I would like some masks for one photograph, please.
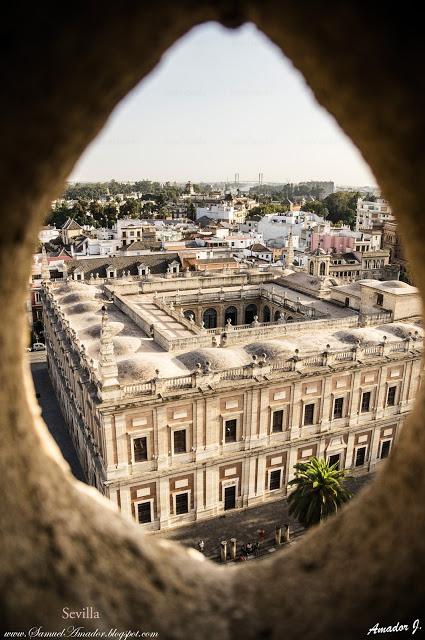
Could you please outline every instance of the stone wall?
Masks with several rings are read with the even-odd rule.
[[[215,19],[230,29],[252,21],[290,58],[307,80],[318,102],[335,118],[366,159],[396,215],[415,284],[425,294],[425,231],[423,174],[425,133],[423,117],[425,88],[422,22],[409,7],[368,5],[367,24],[373,26],[373,38],[365,32],[365,8],[360,3],[298,3],[245,0],[238,2],[159,1],[154,4],[109,2],[67,6],[65,21],[60,6],[10,4],[3,25],[2,89],[6,98],[1,105],[0,134],[4,161],[1,165],[3,218],[0,252],[0,294],[3,302],[0,332],[1,464],[4,471],[1,492],[2,559],[0,581],[3,596],[2,627],[58,629],[64,605],[79,610],[91,602],[100,612],[101,620],[87,620],[86,627],[157,630],[162,638],[257,639],[316,637],[358,639],[377,623],[410,622],[421,616],[425,594],[425,514],[423,461],[425,452],[425,391],[419,391],[415,411],[407,420],[394,452],[372,485],[336,517],[308,535],[292,549],[258,563],[247,563],[228,572],[203,561],[198,554],[171,544],[142,536],[135,526],[128,525],[106,499],[76,484],[41,420],[25,358],[26,330],[25,304],[27,284],[37,233],[52,199],[58,196],[77,159],[103,126],[114,108],[156,65],[165,51],[195,25]],[[356,45],[348,42],[347,33],[356,34]]]

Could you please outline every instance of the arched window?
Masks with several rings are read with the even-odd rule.
[[[217,312],[215,308],[209,308],[204,312],[203,316],[203,320],[205,328],[209,329],[216,328],[217,326]]]
[[[245,324],[249,324],[253,322],[254,318],[254,316],[258,315],[257,312],[257,306],[254,304],[249,304],[245,309]]]
[[[270,308],[267,306],[265,306],[263,310],[263,322],[270,322],[270,318],[271,316],[270,312]]]
[[[188,309],[189,310],[184,311],[184,317],[189,320],[190,320],[192,316],[194,320],[195,318],[195,314],[192,310]]]
[[[225,319],[225,326],[227,323],[229,318],[231,321],[231,323],[234,327],[237,323],[237,311],[236,307],[232,306],[229,306],[225,311],[225,316],[224,321]]]
[[[314,271],[314,264],[312,260],[309,265],[309,271],[310,275],[313,275]]]
[[[320,276],[325,275],[326,267],[325,263],[323,262],[320,263],[320,267],[319,274],[322,275]]]
[[[275,310],[274,317],[274,321],[278,321],[280,318],[281,313],[278,309],[276,312]]]

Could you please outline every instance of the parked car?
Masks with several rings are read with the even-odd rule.
[[[46,350],[45,344],[37,342],[38,343],[33,343],[32,347],[32,351],[42,351]]]

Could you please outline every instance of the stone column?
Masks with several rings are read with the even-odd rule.
[[[231,538],[230,541],[230,556],[232,560],[236,560],[237,546],[237,542],[236,538]]]
[[[169,482],[168,477],[161,477],[159,480],[159,489],[158,512],[160,527],[160,529],[167,527],[169,519],[170,508],[169,497]]]
[[[127,519],[134,520],[132,513],[131,504],[131,500],[130,487],[120,487],[121,511],[122,515],[126,517]]]
[[[201,468],[196,470],[196,497],[195,508],[198,519],[200,513],[204,511],[204,470]]]
[[[289,452],[288,459],[288,483],[295,477],[294,466],[297,462],[297,457],[298,453],[296,445],[292,446]]]
[[[222,562],[226,562],[227,560],[227,541],[225,540],[220,542],[220,557]]]
[[[126,428],[125,415],[121,414],[115,416],[115,429],[116,435],[117,447],[118,467],[128,467],[129,463],[129,459],[128,444]]]
[[[280,525],[278,525],[275,527],[275,531],[274,540],[276,545],[280,545],[281,543],[281,541],[282,529]]]
[[[266,463],[266,458],[265,454],[260,454],[258,458],[258,464],[257,487],[257,497],[264,495],[265,487]]]
[[[255,490],[256,482],[256,477],[257,457],[250,457],[247,461],[249,465],[249,469],[248,492],[248,504],[255,499],[256,494]]]
[[[290,541],[290,525],[288,522],[284,527],[284,533],[283,538],[284,536],[284,542],[287,543]]]

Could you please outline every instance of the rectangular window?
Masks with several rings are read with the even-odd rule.
[[[391,440],[386,440],[381,443],[381,447],[380,458],[383,459],[387,458],[389,455],[391,447]]]
[[[138,518],[138,522],[141,523],[149,523],[152,521],[151,512],[151,504],[148,500],[148,502],[139,503],[137,506]]]
[[[174,431],[173,436],[174,454],[186,453],[186,430],[184,429],[182,430],[178,430]]]
[[[190,495],[186,492],[184,493],[176,494],[175,498],[176,504],[176,513],[177,515],[181,514],[188,513],[188,495]]]
[[[230,420],[226,420],[225,425],[225,443],[229,443],[236,442],[237,432],[237,421],[236,419],[232,419]]]
[[[364,392],[362,396],[361,411],[362,413],[367,412],[370,410],[371,392]]]
[[[363,466],[365,462],[366,456],[366,447],[359,447],[356,452],[355,461],[355,465],[356,467]]]
[[[133,441],[134,461],[137,462],[145,461],[148,459],[147,452],[147,437],[141,437],[139,438],[135,438]]]
[[[343,416],[343,398],[336,398],[334,402],[334,406],[333,417],[335,419],[342,418]]]
[[[270,472],[269,483],[269,489],[270,491],[280,489],[281,485],[281,470],[275,470]]]
[[[283,410],[278,410],[273,412],[272,428],[272,432],[282,432],[283,430]]]
[[[395,406],[395,402],[397,386],[392,386],[388,388],[387,399],[387,406]]]
[[[312,403],[313,404],[309,404],[305,405],[304,414],[304,424],[305,426],[314,424],[314,409],[315,405]]]
[[[339,469],[340,465],[340,454],[334,454],[329,456],[328,461],[329,466],[335,465],[336,463],[337,467],[335,468]]]

